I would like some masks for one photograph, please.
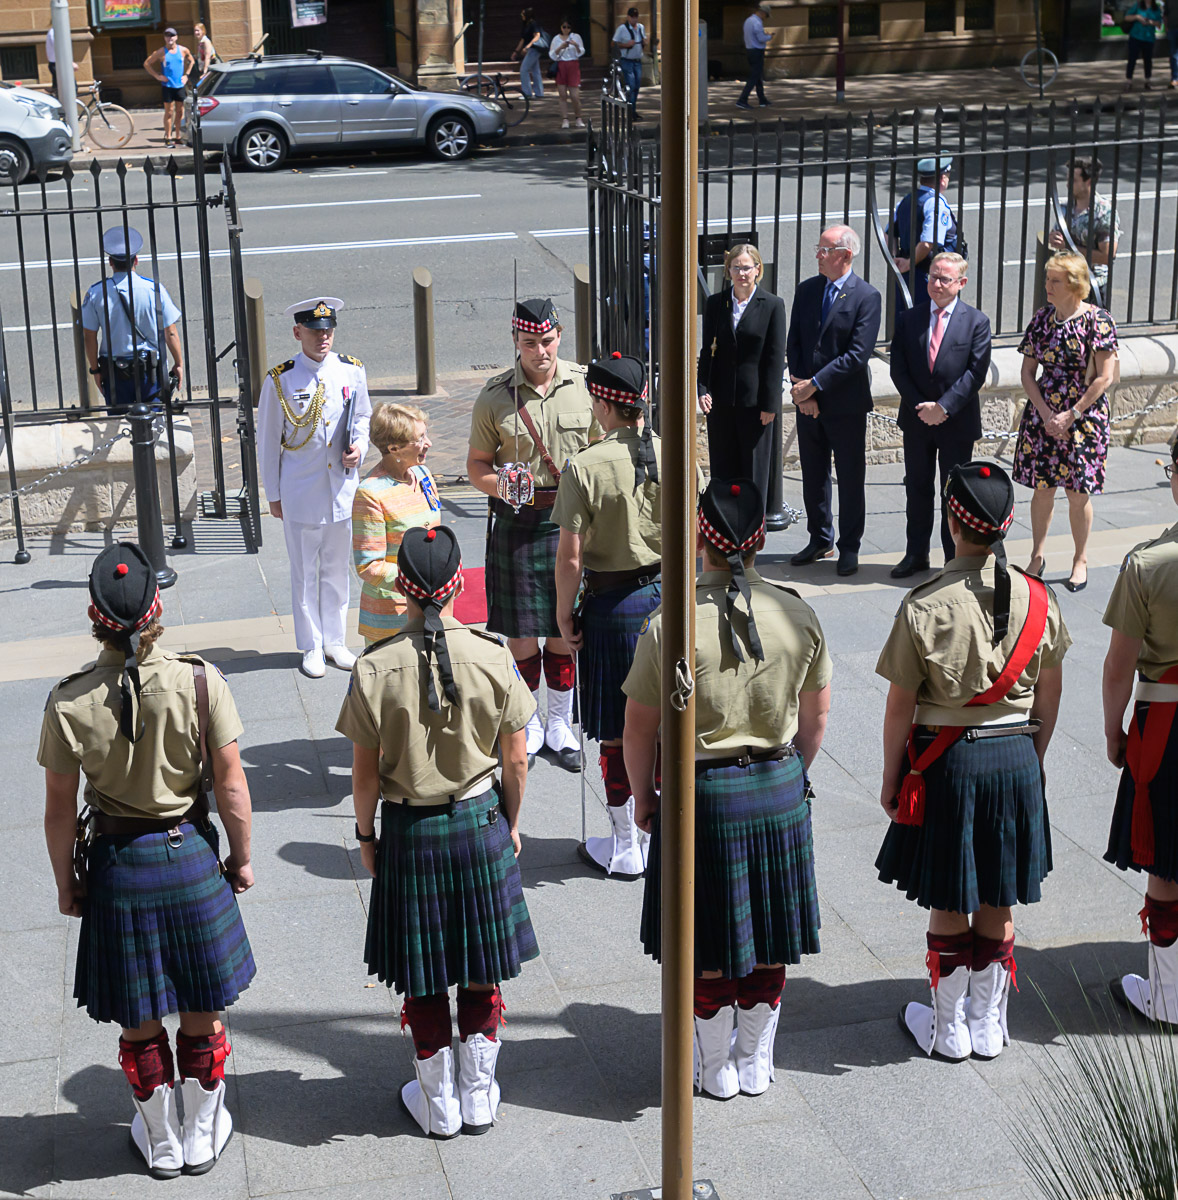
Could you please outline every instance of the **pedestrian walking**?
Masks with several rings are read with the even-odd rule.
[[[1165,5],[1165,21],[1170,71],[1170,88],[1178,88],[1178,5],[1172,4]]]
[[[144,240],[135,228],[116,226],[102,235],[111,275],[89,287],[80,311],[84,348],[90,373],[95,378],[112,415],[124,413],[137,402],[159,407],[165,390],[164,361],[171,355],[169,395],[182,385],[184,367],[182,343],[177,326],[181,312],[162,283],[138,274],[138,255]]]
[[[401,1089],[401,1102],[425,1134],[443,1138],[486,1131],[494,1121],[501,1096],[496,1074],[503,1003],[499,986],[539,953],[524,897],[516,859],[520,851],[519,820],[527,773],[525,726],[536,705],[499,638],[464,627],[453,615],[453,603],[462,590],[461,554],[455,534],[444,527],[408,530],[400,548],[397,586],[406,599],[410,621],[401,632],[365,650],[356,663],[336,728],[353,743],[353,803],[362,864],[373,877],[365,951],[368,971],[405,998],[403,1017],[413,1036],[415,1078]],[[458,1037],[456,1069],[448,990],[456,984]],[[378,842],[374,823],[379,802],[381,823]],[[495,782],[497,754],[502,762],[501,782]]]
[[[359,467],[368,448],[371,408],[364,365],[357,358],[332,351],[337,315],[345,302],[329,295],[298,302],[284,310],[300,348],[298,355],[271,369],[262,384],[256,413],[259,472],[271,515],[281,520],[290,565],[293,619],[302,672],[313,679],[325,676],[325,659],[348,671],[356,660],[346,646],[352,540],[352,510],[359,479]]]
[[[358,631],[369,645],[399,631],[407,620],[405,599],[396,589],[398,551],[406,530],[439,525],[441,505],[436,484],[425,463],[430,446],[425,413],[415,406],[386,403],[374,407],[370,424],[370,441],[381,453],[381,461],[369,472],[356,491],[352,509],[352,548],[354,565],[362,584]]]
[[[1073,593],[1087,586],[1087,544],[1093,520],[1092,496],[1103,493],[1110,436],[1108,389],[1115,380],[1117,364],[1117,331],[1110,313],[1085,301],[1091,286],[1086,263],[1080,254],[1055,254],[1048,262],[1045,274],[1048,305],[1035,313],[1018,348],[1023,357],[1021,381],[1028,398],[1019,426],[1012,472],[1014,481],[1031,488],[1032,557],[1027,571],[1041,576],[1045,568],[1045,546],[1052,519],[1056,490],[1062,486],[1067,497],[1074,548],[1071,571],[1062,584]]]
[[[1165,20],[1162,7],[1156,0],[1145,0],[1129,6],[1122,18],[1122,25],[1128,25],[1127,59],[1125,91],[1131,90],[1136,64],[1139,56],[1142,60],[1144,77],[1143,90],[1150,90],[1153,64],[1153,52],[1158,32],[1163,26]]]
[[[743,39],[749,67],[748,79],[736,103],[736,108],[750,109],[749,100],[751,92],[755,87],[760,107],[771,106],[763,88],[765,51],[776,35],[765,28],[764,19],[772,13],[769,5],[763,3],[757,5],[743,24]]]
[[[1107,305],[1110,298],[1106,295],[1110,264],[1116,253],[1121,233],[1119,220],[1108,199],[1095,191],[1101,165],[1098,158],[1075,158],[1072,168],[1070,193],[1062,217],[1075,247],[1087,260],[1092,281],[1100,287],[1099,301]],[[1058,226],[1048,236],[1049,246],[1057,253],[1070,248]]]
[[[197,22],[194,26],[194,35],[197,44],[196,51],[196,58],[198,69],[198,79],[203,79],[211,66],[217,59],[215,47],[208,35],[206,25]]]
[[[187,84],[196,63],[190,51],[179,43],[177,31],[169,26],[164,32],[164,45],[153,52],[144,62],[144,69],[161,84],[164,118],[164,146],[180,145],[180,132]]]
[[[549,57],[556,65],[556,82],[562,119],[561,129],[569,128],[570,111],[578,128],[586,128],[582,118],[580,93],[581,77],[580,59],[584,56],[585,48],[580,35],[572,31],[571,19],[567,18],[562,21],[559,33],[552,39],[549,49]]]
[[[697,546],[704,563],[695,590],[695,953],[694,1018],[695,1083],[701,1092],[719,1098],[764,1093],[774,1076],[773,1050],[786,967],[819,950],[819,920],[807,775],[823,740],[830,703],[831,662],[817,616],[793,591],[764,581],[755,568],[756,553],[764,546],[764,500],[752,480],[713,480],[699,500]],[[661,856],[677,850],[662,844],[655,774],[661,699],[661,611],[653,614],[639,639],[632,668],[626,678],[625,760],[634,789],[636,823],[651,834],[640,933],[646,953],[661,962]]]
[[[952,163],[951,158],[942,157],[938,163],[932,156],[917,161],[918,183],[916,192],[905,195],[897,205],[890,230],[891,242],[895,253],[894,264],[901,275],[908,276],[913,302],[927,294],[929,264],[935,255],[944,252],[967,254],[956,220],[946,195]],[[897,311],[908,306],[897,287]]]
[[[135,543],[118,543],[96,556],[89,578],[91,631],[102,647],[95,663],[55,685],[45,706],[38,757],[46,778],[45,832],[62,914],[81,918],[73,995],[94,1021],[121,1026],[118,1060],[133,1090],[132,1144],[156,1179],[201,1174],[213,1168],[233,1128],[225,1102],[224,1063],[231,1050],[220,1015],[250,984],[256,969],[235,896],[254,883],[250,857],[251,805],[237,743],[243,728],[224,676],[198,656],[162,651],[161,607],[155,572]],[[211,785],[230,848],[223,865],[206,798]],[[162,1018],[179,1013],[175,1058]],[[78,817],[77,789],[84,774],[87,809]],[[178,1066],[183,1113],[173,1090]]]
[[[512,54],[513,59],[520,59],[520,84],[522,94],[529,99],[543,98],[544,93],[541,57],[546,46],[546,40],[542,29],[534,17],[534,9],[525,7],[520,13],[522,25],[520,40]]]
[[[628,9],[626,19],[615,31],[612,41],[617,50],[619,64],[625,84],[633,120],[642,120],[637,111],[637,101],[642,79],[642,66],[646,40],[645,28],[639,20],[639,9],[633,6]]]
[[[1125,557],[1103,617],[1112,632],[1103,672],[1104,716],[1108,758],[1121,773],[1105,859],[1123,870],[1147,872],[1146,898],[1140,916],[1148,940],[1146,977],[1128,973],[1111,985],[1116,998],[1146,1018],[1171,1030],[1178,1026],[1178,823],[1175,819],[1178,788],[1178,626],[1178,527],[1176,523],[1156,538],[1138,545]],[[1178,504],[1178,442],[1171,449],[1171,464],[1165,467],[1174,501]],[[1123,720],[1132,696],[1133,704],[1127,732]]]
[[[518,301],[511,320],[517,359],[513,368],[489,379],[474,404],[466,467],[471,484],[490,497],[486,574],[489,631],[502,634],[530,691],[538,697],[542,669],[547,686],[547,708],[542,721],[538,709],[528,724],[526,739],[530,765],[544,744],[552,751],[557,764],[568,771],[580,771],[580,742],[572,729],[575,668],[570,648],[562,638],[557,615],[556,562],[560,531],[551,515],[564,463],[602,433],[593,416],[583,368],[559,357],[562,330],[557,310],[549,298]],[[531,500],[519,490],[535,488]]]
[[[1054,596],[1041,580],[1008,569],[1003,538],[1013,518],[1013,482],[997,463],[975,461],[953,468],[945,493],[956,554],[943,571],[905,596],[875,670],[890,683],[884,722],[884,769],[880,800],[891,821],[876,862],[881,882],[892,883],[930,914],[926,945],[932,1004],[908,1003],[899,1012],[900,1025],[926,1054],[955,1061],[970,1057],[995,1058],[1009,1042],[1006,999],[1015,974],[1013,905],[1036,903],[1053,862],[1042,771],[1062,692],[1062,662],[1071,641]]]

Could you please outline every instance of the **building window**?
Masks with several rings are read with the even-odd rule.
[[[37,50],[35,45],[22,45],[0,48],[0,77],[9,81],[25,79],[36,80],[38,76]]]
[[[818,4],[809,8],[808,15],[808,35],[810,40],[833,39],[838,38],[838,4]]]
[[[995,26],[995,7],[994,0],[966,0],[964,11],[964,31],[992,31]]]
[[[880,37],[880,3],[861,3],[850,6],[848,10],[848,33],[850,38],[865,37]]]
[[[925,20],[924,27],[925,33],[954,33],[956,29],[956,0],[925,0]]]
[[[111,37],[112,68],[117,71],[139,70],[148,56],[146,36]]]

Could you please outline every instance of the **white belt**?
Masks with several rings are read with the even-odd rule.
[[[985,718],[971,717],[971,712],[976,711],[966,707],[958,709],[946,709],[940,706],[917,705],[913,724],[923,725],[971,728],[1027,724],[1027,714],[1017,713],[1009,713]],[[946,719],[957,717],[959,713],[961,719]]]
[[[1136,685],[1135,696],[1136,701],[1178,702],[1178,684],[1171,684],[1139,680]]]
[[[451,800],[449,794],[438,798],[419,798],[407,797],[390,799],[386,797],[386,802],[416,807],[446,806]],[[455,803],[463,802],[480,796],[492,788],[495,776],[488,776],[461,795],[454,795],[453,799]]]

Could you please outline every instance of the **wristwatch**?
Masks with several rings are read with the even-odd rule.
[[[357,823],[355,827],[355,832],[356,840],[363,844],[368,844],[373,843],[377,840],[375,830],[370,834],[362,834]]]

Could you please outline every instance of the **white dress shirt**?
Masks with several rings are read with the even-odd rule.
[[[956,295],[943,309],[939,309],[935,303],[930,305],[929,333],[930,345],[933,331],[939,314],[943,312],[944,316],[940,318],[944,323],[942,331],[942,340],[947,330],[948,323],[958,301],[958,297]]]
[[[732,327],[734,331],[739,323],[748,304],[756,293],[756,286],[744,302],[738,300],[734,291],[732,295]]]

